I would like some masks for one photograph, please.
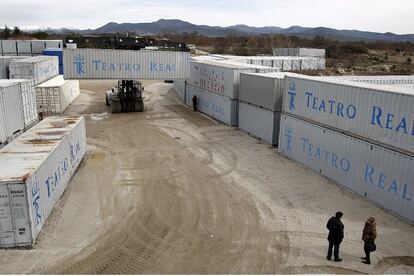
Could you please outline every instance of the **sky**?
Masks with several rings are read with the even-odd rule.
[[[306,27],[329,27],[339,29],[350,29],[379,32],[391,32],[399,34],[414,33],[414,0],[279,0],[205,0],[201,1],[189,0],[142,0],[68,0],[64,1],[54,0],[0,0],[0,26],[44,26],[57,28],[64,27],[79,29],[95,29],[109,22],[128,23],[152,22],[162,18],[167,19],[180,19],[191,23],[215,26],[227,26],[241,24],[258,27],[265,26],[276,26],[285,28],[294,25]]]

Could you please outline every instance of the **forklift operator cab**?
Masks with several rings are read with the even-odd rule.
[[[121,80],[123,81],[118,81],[118,85],[110,90],[106,92],[106,105],[112,107],[112,113],[129,112],[142,112],[144,109],[143,96],[144,88],[140,81],[128,80]]]

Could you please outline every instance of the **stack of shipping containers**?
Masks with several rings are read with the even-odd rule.
[[[186,103],[191,106],[193,96],[197,96],[197,106],[198,110],[222,122],[231,126],[236,126],[238,123],[238,104],[240,72],[276,72],[280,70],[268,67],[234,63],[226,63],[218,61],[190,61],[190,77],[186,91]]]
[[[260,139],[272,145],[277,145],[278,141],[279,124],[282,105],[282,100],[284,88],[284,81],[286,73],[240,73],[240,80],[239,107],[239,128]]]
[[[414,157],[414,90],[397,87],[376,85],[344,80],[299,76],[288,76],[285,84],[279,141],[279,152],[284,155],[303,164],[335,181],[354,192],[413,223],[414,219]]]

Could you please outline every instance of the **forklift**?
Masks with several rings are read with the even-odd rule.
[[[130,80],[119,80],[117,86],[106,92],[106,105],[112,107],[111,109],[112,113],[135,112],[144,112],[144,107],[143,96],[144,88],[140,81]]]

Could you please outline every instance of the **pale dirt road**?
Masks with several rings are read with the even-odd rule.
[[[170,89],[170,84],[146,82],[146,109],[145,113],[107,114],[103,99],[104,91],[113,85],[111,81],[81,81],[82,94],[66,113],[84,114],[87,121],[88,154],[42,232],[33,250],[0,250],[0,273],[7,273],[194,273],[257,273],[391,273],[414,274],[414,227],[337,186],[319,175],[278,155],[275,150],[240,131],[217,123],[181,105]],[[326,221],[337,210],[344,211],[345,238],[341,251],[344,261],[340,263],[326,261]],[[363,255],[361,236],[364,220],[371,215],[377,218],[378,227],[377,252],[373,252],[373,266],[361,264],[359,257]]]

